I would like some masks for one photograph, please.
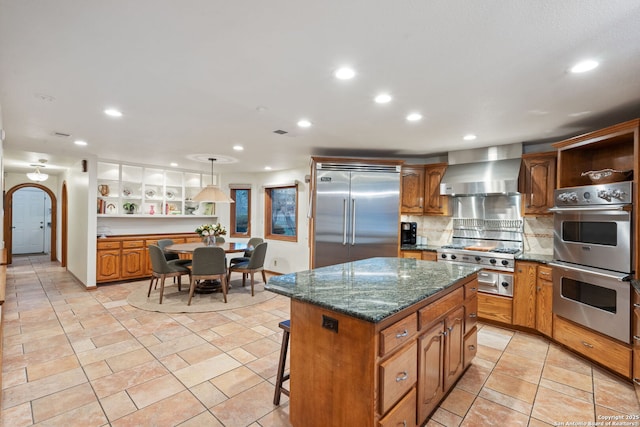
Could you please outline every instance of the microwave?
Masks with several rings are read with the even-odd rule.
[[[401,245],[415,245],[417,241],[417,222],[401,222]]]

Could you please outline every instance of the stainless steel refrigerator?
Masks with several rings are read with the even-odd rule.
[[[397,257],[399,224],[400,166],[366,165],[316,163],[314,201],[313,268],[380,256]]]

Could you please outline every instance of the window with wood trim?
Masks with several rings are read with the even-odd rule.
[[[269,239],[297,242],[297,202],[298,196],[297,185],[289,185],[287,186],[265,188],[265,237]]]
[[[251,237],[251,188],[230,188],[230,195],[235,203],[230,204],[230,237]]]

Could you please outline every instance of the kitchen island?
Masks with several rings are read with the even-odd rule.
[[[269,280],[266,289],[291,298],[290,421],[294,427],[339,425],[368,426],[422,425],[470,363],[476,352],[477,272],[479,268],[403,258],[373,258],[274,277]]]

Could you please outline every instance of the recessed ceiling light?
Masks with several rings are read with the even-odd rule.
[[[178,165],[178,163],[172,162],[170,164],[171,167],[177,167]]]
[[[590,111],[582,111],[580,112],[576,112],[568,114],[568,116],[573,117],[578,117],[590,114],[592,112]]]
[[[385,93],[384,93],[377,95],[374,99],[376,103],[382,104],[390,102],[392,99],[392,98],[389,94]]]
[[[271,170],[273,169],[269,166],[265,166],[264,169],[265,170]]]
[[[109,116],[114,117],[122,117],[123,113],[118,110],[110,108],[104,110],[104,113]]]
[[[240,145],[234,145],[233,148],[235,151],[243,151],[244,149],[244,147]]]
[[[406,116],[406,120],[412,122],[420,121],[421,120],[423,116],[419,113],[414,113],[411,113]]]
[[[312,124],[309,120],[305,119],[302,119],[298,121],[297,124],[299,127],[306,128],[310,127]]]
[[[477,137],[476,135],[472,134],[468,134],[464,136],[463,139],[467,141],[475,140]]]
[[[597,61],[593,60],[586,60],[578,63],[573,66],[570,71],[573,73],[581,73],[589,71],[595,69],[599,64]]]
[[[81,140],[78,140],[74,141],[75,145],[82,146],[86,146],[89,144],[85,141]]]
[[[335,77],[341,80],[347,80],[352,79],[355,75],[355,70],[349,67],[342,67],[338,69],[337,69],[334,74]]]

